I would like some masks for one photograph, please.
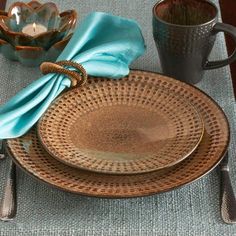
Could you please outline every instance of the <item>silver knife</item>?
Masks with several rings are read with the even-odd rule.
[[[228,224],[232,224],[236,223],[236,200],[232,186],[229,173],[229,159],[228,152],[227,152],[220,165],[221,179],[221,195],[220,199],[221,215],[224,222]]]

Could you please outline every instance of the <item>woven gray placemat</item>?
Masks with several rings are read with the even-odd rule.
[[[41,235],[113,235],[149,235],[171,236],[181,235],[190,236],[194,235],[198,236],[205,235],[209,236],[236,235],[236,226],[230,226],[223,223],[220,218],[219,199],[219,179],[216,171],[192,184],[171,192],[149,197],[123,200],[98,199],[74,195],[57,190],[41,183],[19,170],[17,179],[18,185],[18,213],[15,221],[6,223],[0,222],[0,236]],[[133,68],[155,71],[160,71],[157,54],[152,37],[151,19],[152,15],[151,11],[155,1],[151,0],[138,1],[132,0],[88,0],[84,1],[72,0],[55,0],[62,10],[77,9],[80,20],[91,11],[102,11],[111,12],[115,14],[136,19],[142,27],[147,46],[147,53],[133,64]],[[233,134],[235,133],[235,105],[229,69],[225,67],[217,70],[207,72],[204,79],[198,86],[205,91],[219,103],[229,118]],[[22,66],[16,62],[9,62],[0,55],[0,63],[1,67],[0,74],[1,83],[0,90],[0,103],[4,102],[27,84],[40,76],[39,70]],[[224,37],[220,34],[212,54],[212,58],[218,59],[226,56]],[[232,160],[235,155],[235,137],[233,136],[230,147],[230,153],[232,168],[231,174],[233,183],[236,191],[236,163]],[[8,166],[8,161],[0,161],[0,196],[3,189],[4,179]],[[7,5],[14,2],[10,0]]]

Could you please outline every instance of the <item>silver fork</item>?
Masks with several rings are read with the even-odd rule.
[[[227,152],[219,167],[220,167],[221,177],[221,195],[220,199],[221,213],[222,218],[224,222],[228,224],[232,224],[236,223],[236,200],[232,186],[229,173],[229,159],[228,152]]]
[[[0,160],[5,158],[3,147],[3,141],[1,141],[0,144]]]
[[[17,208],[17,204],[16,185],[16,167],[11,158],[9,156],[10,162],[10,167],[6,181],[6,186],[5,184],[4,192],[2,198],[0,202],[0,220],[4,221],[8,221],[13,220],[16,214]],[[6,150],[5,143],[4,141],[2,146],[3,148],[3,152],[7,157],[7,152]]]

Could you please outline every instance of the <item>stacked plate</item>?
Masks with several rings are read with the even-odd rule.
[[[211,98],[196,88],[176,80],[158,74],[141,71],[132,71],[129,76],[120,80],[112,80],[101,78],[90,78],[86,86],[68,91],[58,98],[47,111],[38,123],[37,127],[22,137],[8,141],[8,150],[18,164],[29,173],[41,180],[54,186],[70,192],[99,197],[133,197],[149,195],[171,190],[191,182],[201,177],[210,171],[220,162],[228,148],[229,138],[229,128],[227,120],[222,110]]]

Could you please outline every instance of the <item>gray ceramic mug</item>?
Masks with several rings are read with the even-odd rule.
[[[164,75],[165,74],[179,80],[194,84],[198,83],[202,78],[205,70],[214,69],[225,66],[236,60],[236,51],[226,59],[218,61],[208,61],[208,57],[213,47],[217,32],[224,32],[230,35],[236,43],[236,28],[230,25],[218,22],[218,11],[216,6],[209,1],[205,0],[162,0],[157,2],[153,9],[153,34],[159,55]]]

